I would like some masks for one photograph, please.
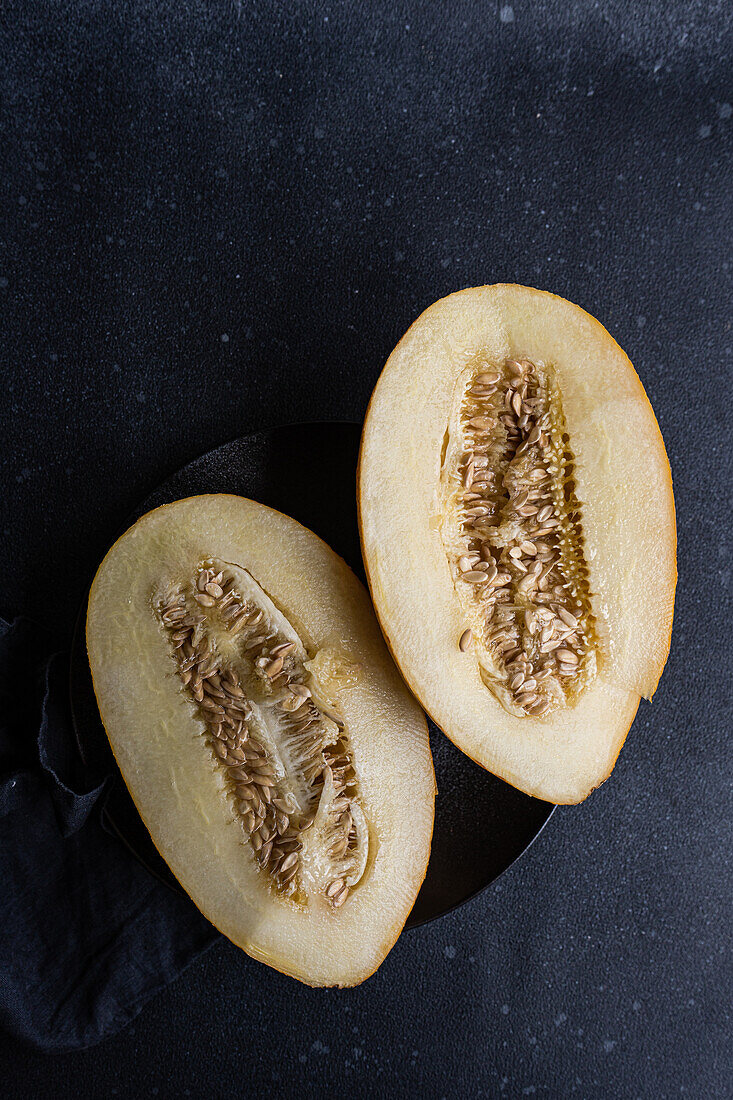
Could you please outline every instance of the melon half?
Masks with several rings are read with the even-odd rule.
[[[676,579],[676,531],[670,468],[654,413],[630,361],[601,324],[582,309],[554,295],[521,286],[503,284],[464,290],[435,303],[418,318],[392,353],[375,387],[363,430],[358,481],[362,549],[373,599],[387,641],[409,687],[441,729],[475,761],[525,792],[556,803],[578,803],[609,776],[642,697],[652,698],[669,650]]]
[[[274,510],[238,496],[212,495],[183,499],[145,514],[109,551],[94,580],[88,607],[87,646],[98,704],[119,768],[155,845],[193,901],[216,927],[253,957],[311,985],[354,985],[373,973],[393,946],[412,908],[427,867],[433,824],[434,776],[424,715],[405,687],[384,644],[367,593],[343,561],[309,530]]]

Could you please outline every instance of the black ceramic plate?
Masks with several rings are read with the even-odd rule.
[[[266,430],[221,446],[179,470],[142,503],[132,520],[158,505],[198,493],[227,492],[250,497],[296,518],[323,538],[364,579],[356,519],[355,484],[360,429],[356,424],[314,423]],[[549,818],[555,806],[523,794],[477,766],[463,754],[431,722],[430,735],[438,787],[432,853],[426,877],[407,926],[412,927],[445,914],[489,885],[525,851]],[[96,706],[84,647],[84,607],[77,628],[70,669],[72,706],[80,751],[90,766],[112,772],[114,776],[104,808],[104,820],[150,870],[176,889],[181,889],[153,845],[116,768]]]

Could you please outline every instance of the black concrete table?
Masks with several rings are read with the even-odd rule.
[[[680,542],[680,584],[671,657],[653,705],[643,704],[612,779],[581,807],[557,812],[531,851],[488,893],[441,921],[405,935],[376,976],[356,991],[310,991],[258,965],[223,941],[145,1008],[132,1027],[89,1052],[50,1057],[3,1039],[0,1053],[4,1097],[441,1096],[711,1098],[729,1095],[730,806],[726,740],[730,727],[730,461],[732,19],[724,0],[630,5],[620,0],[492,3],[310,2],[5,0],[0,15],[0,262],[2,611],[40,616],[65,645],[86,583],[126,514],[170,471],[229,438],[286,420],[360,419],[385,356],[420,310],[454,288],[494,281],[518,281],[561,293],[595,314],[631,355],[660,420],[675,476]]]

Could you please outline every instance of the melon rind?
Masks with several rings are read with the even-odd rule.
[[[253,501],[229,495],[207,495],[182,500],[147,513],[116,542],[102,563],[91,589],[87,622],[87,644],[99,710],[125,782],[158,850],[205,917],[248,954],[310,985],[355,985],[375,971],[393,945],[411,910],[427,868],[433,824],[435,782],[424,715],[406,689],[384,645],[366,591],[343,561],[319,538],[292,519]],[[171,654],[150,605],[151,593],[164,577],[190,578],[199,562],[211,556],[244,566],[286,614],[313,652],[325,649],[357,669],[356,682],[341,689],[338,707],[347,726],[360,780],[360,798],[370,826],[370,855],[366,875],[338,912],[318,897],[302,907],[274,898],[246,843],[204,739],[202,725],[180,688]]]
[[[374,604],[389,646],[409,686],[436,723],[474,760],[522,790],[553,802],[578,802],[609,775],[642,697],[652,697],[669,651],[676,579],[676,531],[671,476],[662,437],[644,389],[627,356],[599,323],[579,307],[547,292],[500,283],[458,292],[434,304],[415,321],[389,358],[372,395],[363,431],[358,476],[359,515],[363,554]],[[585,554],[600,643],[600,675],[576,704],[541,719],[511,717],[484,686],[474,657],[456,647],[465,624],[441,538],[440,471],[457,376],[478,353],[491,362],[523,357],[553,365],[575,460],[576,494],[581,504]]]

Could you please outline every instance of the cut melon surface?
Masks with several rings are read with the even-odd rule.
[[[642,697],[652,697],[669,651],[676,578],[676,532],[671,477],[661,433],[641,383],[628,358],[602,326],[584,310],[552,294],[519,286],[501,284],[461,291],[434,304],[417,319],[391,355],[374,390],[363,431],[358,478],[359,515],[364,561],[375,607],[390,648],[411,690],[445,733],[474,760],[526,792],[559,804],[580,801],[609,775]]]
[[[120,770],[155,845],[195,904],[216,927],[253,957],[311,985],[355,985],[372,973],[393,946],[412,908],[427,867],[433,824],[435,782],[424,715],[407,691],[384,644],[365,590],[342,560],[314,534],[290,518],[249,500],[225,494],[184,499],[149,512],[118,540],[104,559],[91,588],[87,620],[87,646],[99,709]]]

